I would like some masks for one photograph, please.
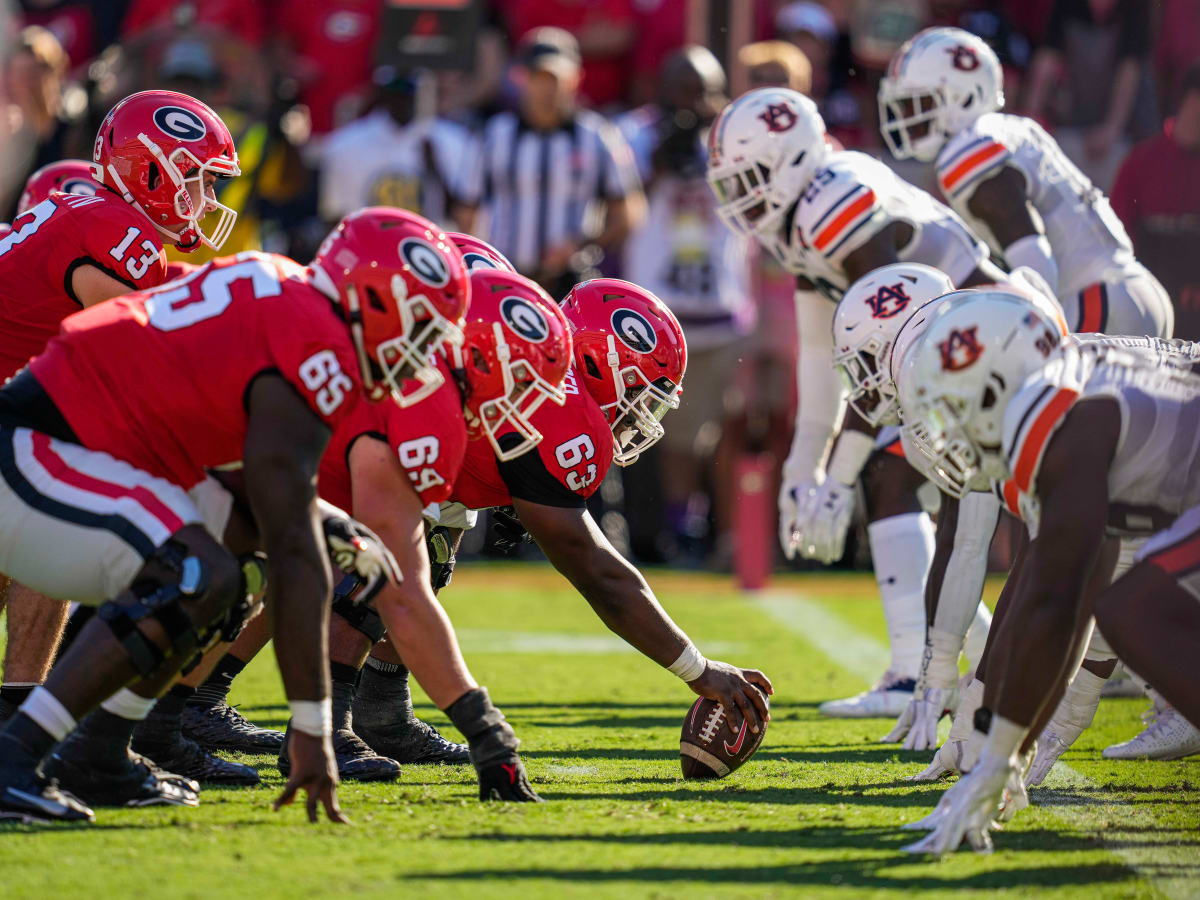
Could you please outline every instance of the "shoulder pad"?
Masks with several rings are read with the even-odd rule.
[[[869,169],[854,160],[841,157],[856,157],[862,154],[839,153],[831,164],[816,172],[797,209],[795,226],[804,245],[828,258],[838,257],[864,241],[871,233],[863,227],[882,211]]]
[[[972,189],[986,173],[996,170],[1011,158],[1011,151],[1005,142],[999,117],[990,115],[982,117],[966,129],[953,137],[942,149],[937,158],[936,167],[939,186],[947,197],[960,195]]]
[[[1093,364],[1074,347],[1066,347],[1042,368],[1027,378],[1009,402],[1004,417],[1002,448],[1012,476],[1012,486],[1021,493],[1030,493],[1050,438],[1060,425],[1082,391]]]

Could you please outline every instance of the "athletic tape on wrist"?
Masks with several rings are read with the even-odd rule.
[[[845,430],[838,438],[826,469],[827,476],[844,485],[853,485],[857,480],[862,469],[874,450],[875,438],[859,431]]]
[[[706,669],[707,661],[690,640],[680,655],[667,669],[686,683],[699,677]]]
[[[318,701],[289,701],[292,729],[316,737],[325,737],[332,734],[332,701],[329,697]]]

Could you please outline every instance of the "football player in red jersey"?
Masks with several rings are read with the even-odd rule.
[[[681,328],[669,310],[652,294],[630,283],[614,279],[596,279],[576,286],[561,303],[572,331],[574,364],[565,381],[566,401],[563,406],[544,404],[529,420],[542,438],[532,451],[513,456],[529,439],[515,430],[501,430],[491,442],[471,441],[452,495],[453,504],[442,508],[444,525],[471,527],[462,510],[511,506],[510,531],[527,530],[553,564],[577,588],[609,628],[647,656],[684,680],[696,693],[723,703],[737,731],[744,716],[756,731],[769,717],[766,702],[754,683],[771,693],[770,681],[760,672],[705,659],[657,602],[644,578],[611,546],[586,509],[585,500],[595,492],[613,461],[626,466],[662,436],[661,417],[677,405],[686,366],[686,346]],[[386,641],[376,646],[365,670],[360,693],[376,664],[398,664]],[[458,534],[451,533],[450,545],[457,545]]]
[[[252,253],[212,262],[183,280],[76,314],[31,366],[0,391],[0,472],[1,570],[47,594],[100,606],[97,614],[0,734],[0,818],[34,821],[88,821],[91,810],[37,774],[43,756],[99,703],[112,718],[139,719],[154,700],[122,687],[139,679],[165,687],[182,664],[217,635],[249,588],[244,568],[216,539],[230,513],[231,497],[200,496],[207,469],[242,465],[252,520],[266,554],[276,656],[292,708],[291,776],[276,806],[289,804],[303,787],[312,821],[321,803],[331,821],[346,821],[337,806],[325,645],[330,586],[326,549],[342,569],[377,581],[396,564],[374,536],[332,506],[318,506],[314,482],[331,430],[352,413],[361,395],[405,403],[438,378],[428,370],[428,353],[460,334],[460,323],[447,319],[424,295],[407,292],[410,276],[458,296],[465,309],[470,287],[456,250],[434,237],[393,240],[394,211],[366,210],[344,219],[324,246],[341,250],[333,260],[320,254],[307,271],[284,257]],[[71,545],[69,561],[50,551]]]
[[[228,129],[207,106],[185,95],[164,91],[152,91],[128,96],[110,111],[96,137],[92,167],[80,161],[63,161],[43,168],[30,177],[11,230],[0,238],[0,380],[9,378],[43,349],[66,316],[107,299],[160,284],[164,279],[161,233],[185,248],[197,244],[200,218],[210,210],[213,179],[238,174],[237,156]],[[6,717],[45,676],[66,615],[66,605],[54,605],[14,581],[9,591],[9,635],[0,700],[0,719]]]
[[[362,409],[336,432],[322,464],[319,488],[324,498],[351,510],[393,550],[406,576],[403,584],[382,590],[371,609],[335,591],[331,652],[338,764],[343,776],[364,779],[394,777],[400,773],[392,754],[405,762],[473,762],[478,772],[481,799],[538,800],[526,778],[510,728],[477,730],[466,711],[488,708],[486,689],[477,686],[463,662],[452,627],[435,597],[426,550],[424,508],[448,500],[468,447],[468,423],[484,433],[478,442],[491,448],[498,432],[511,429],[526,435],[520,450],[530,451],[539,438],[532,420],[540,407],[565,403],[561,384],[571,362],[571,340],[567,323],[557,305],[534,283],[517,274],[495,269],[478,269],[471,275],[472,297],[462,346],[452,348],[458,377],[448,379],[438,391],[410,409]],[[351,708],[358,671],[386,628],[396,648],[432,700],[446,712],[467,738],[471,751],[451,744],[411,714],[398,721],[379,715],[369,696],[355,706],[354,732],[351,728]],[[366,737],[382,757],[370,752],[355,731]],[[279,760],[286,772],[286,751]]]

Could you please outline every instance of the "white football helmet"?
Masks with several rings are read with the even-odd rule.
[[[942,272],[925,264],[897,263],[879,268],[861,278],[848,288],[835,310],[833,321],[834,363],[849,390],[848,401],[851,407],[872,426],[898,423],[896,391],[889,372],[889,361],[894,338],[915,311],[932,300],[954,290],[953,282]]]
[[[925,162],[933,161],[944,144],[982,115],[1002,108],[1004,104],[1002,67],[994,51],[980,38],[960,28],[940,27],[927,29],[914,36],[897,51],[880,83],[878,94],[880,129],[889,149],[897,160],[912,157]]]
[[[799,92],[780,88],[762,88],[748,92],[725,107],[711,127],[708,142],[708,181],[718,201],[717,215],[734,231],[744,234],[770,235],[791,205],[797,201],[818,168],[823,165],[828,153],[824,123],[813,101]]]
[[[964,485],[970,485],[978,473],[998,481],[1010,477],[1001,447],[1004,415],[1009,402],[1028,375],[1040,368],[1051,354],[1064,345],[1066,336],[1057,322],[1021,293],[998,289],[957,292],[944,298],[919,340],[908,349],[896,375],[905,421],[924,431],[930,453],[942,469],[952,471]]]

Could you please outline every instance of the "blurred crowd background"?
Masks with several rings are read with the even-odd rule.
[[[1114,202],[1143,260],[1167,287],[1177,305],[1177,337],[1200,338],[1200,0],[427,0],[425,4],[375,0],[0,0],[5,54],[0,89],[0,220],[10,221],[24,177],[48,161],[89,157],[97,125],[115,100],[138,89],[171,88],[202,98],[221,113],[236,138],[244,176],[226,185],[221,200],[239,211],[238,227],[222,252],[260,248],[307,260],[332,222],[363,205],[401,206],[491,241],[558,298],[577,280],[600,273],[628,278],[651,289],[675,310],[688,336],[690,356],[682,407],[666,418],[667,438],[635,466],[611,473],[594,503],[608,537],[639,562],[730,569],[739,506],[774,501],[778,468],[790,445],[796,339],[790,276],[719,224],[704,176],[706,127],[729,98],[764,85],[790,86],[814,97],[839,144],[875,155],[936,196],[932,167],[894,163],[883,148],[877,126],[876,86],[889,58],[906,38],[929,25],[958,25],[987,39],[1005,64],[1007,110],[1036,117]],[[467,548],[489,553],[484,529]],[[775,542],[771,531],[741,538]]]

